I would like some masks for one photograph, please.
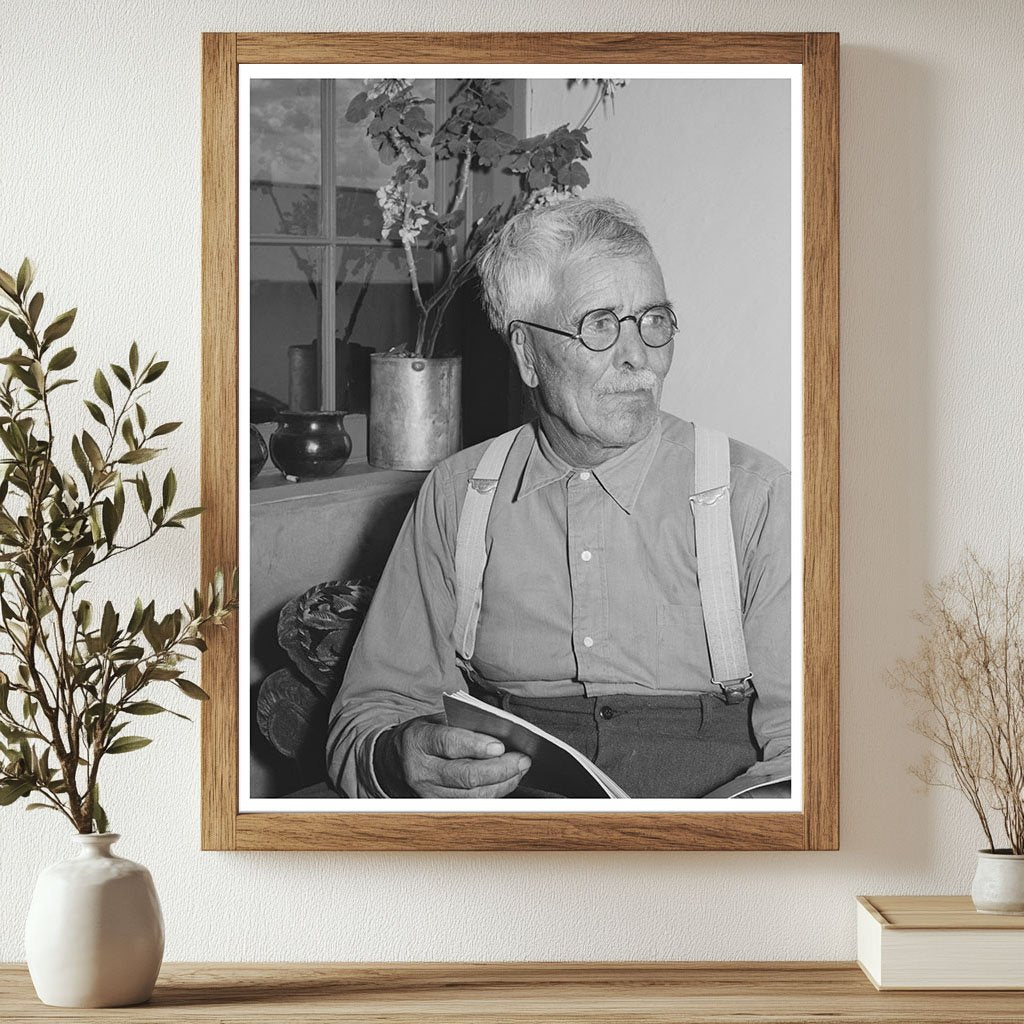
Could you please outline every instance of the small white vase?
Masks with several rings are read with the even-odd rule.
[[[1014,854],[1007,850],[1001,851],[978,851],[978,864],[971,891],[972,898],[976,909],[982,913],[1024,915],[1024,855]]]
[[[162,913],[151,876],[145,867],[114,855],[110,848],[120,837],[112,833],[73,836],[82,849],[77,857],[44,868],[38,879],[26,923],[26,960],[39,1000],[48,1005],[70,1007],[112,1007],[134,1005],[148,1000],[153,991],[163,958],[164,936]]]

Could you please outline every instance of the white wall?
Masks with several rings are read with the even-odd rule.
[[[1022,473],[1021,245],[1023,236],[1020,6],[1015,2],[789,2],[649,0],[627,6],[607,0],[480,4],[472,0],[382,0],[370,10],[321,0],[158,4],[14,0],[0,35],[0,267],[32,253],[55,306],[83,309],[74,334],[86,364],[120,353],[133,337],[175,359],[149,413],[189,421],[173,445],[183,495],[196,494],[199,367],[199,33],[204,30],[527,30],[840,30],[842,50],[842,851],[833,854],[205,854],[198,851],[198,735],[183,723],[157,720],[158,743],[113,765],[105,796],[125,854],[150,865],[165,905],[169,959],[389,959],[850,958],[854,950],[853,895],[866,892],[965,892],[979,835],[963,805],[939,790],[920,795],[904,767],[918,748],[900,701],[886,685],[886,670],[912,643],[911,612],[923,581],[950,566],[968,541],[990,558],[1021,545]],[[0,960],[22,958],[20,934],[34,873],[72,847],[57,818],[1,809],[0,822]],[[197,569],[196,530],[171,538],[110,588],[121,599],[154,585],[169,603],[189,592]]]
[[[791,376],[791,92],[800,88],[786,79],[634,78],[594,112],[589,121],[588,196],[610,196],[631,206],[645,227],[663,271],[668,296],[675,304],[680,325],[672,366],[664,385],[661,407],[676,415],[721,430],[764,451],[791,467],[791,392],[803,393]],[[543,133],[561,124],[578,125],[594,99],[594,87],[557,79],[537,79],[531,82],[528,135]]]

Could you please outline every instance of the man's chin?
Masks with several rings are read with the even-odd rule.
[[[610,394],[602,397],[610,400],[604,404],[603,410],[608,425],[607,436],[615,438],[614,443],[621,446],[628,446],[646,438],[654,427],[658,412],[658,408],[653,395],[649,390]]]

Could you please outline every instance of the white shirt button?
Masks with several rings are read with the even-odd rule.
[[[586,648],[591,648],[594,643],[593,637],[587,636],[583,639],[583,643]]]
[[[581,552],[581,557],[583,561],[588,562],[592,559],[592,554],[589,550],[585,550]]]
[[[591,475],[590,471],[582,471],[579,475],[579,480],[586,481],[590,479]]]

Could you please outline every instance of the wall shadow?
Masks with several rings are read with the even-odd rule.
[[[933,542],[930,502],[936,454],[931,446],[935,264],[933,240],[936,75],[931,68],[873,47],[843,46],[841,80],[841,688],[841,849],[868,868],[890,863],[924,873],[934,848],[927,804],[906,768],[921,748],[907,726],[911,713],[888,679],[897,658],[910,652],[913,634],[910,610],[919,605],[922,585],[931,573]]]

